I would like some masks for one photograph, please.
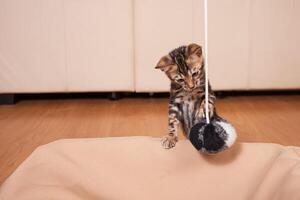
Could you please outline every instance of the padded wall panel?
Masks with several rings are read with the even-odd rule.
[[[300,50],[300,2],[292,0],[263,0],[265,1],[256,0],[251,2],[250,31],[251,40],[250,43],[250,58],[249,63],[250,67],[249,76],[249,85],[251,89],[270,89],[268,88],[279,89],[300,88],[300,58],[299,54]]]
[[[227,90],[248,89],[248,79],[249,64],[248,66],[249,58],[249,32],[248,28],[249,20],[249,4],[250,0],[228,0],[224,1],[214,0],[208,0],[208,38],[209,72],[209,76],[212,87],[217,90]]]
[[[169,91],[169,82],[166,76],[158,70],[153,69],[160,58],[174,48],[192,42],[201,43],[202,40],[203,42],[202,25],[203,16],[201,11],[203,10],[202,1],[196,0],[188,0],[184,1],[174,0],[166,0],[162,1],[156,0],[136,0],[134,9],[135,31],[135,88],[137,92],[164,91]]]
[[[64,91],[66,88],[66,69],[64,63],[64,37],[63,14],[63,2],[60,0],[29,0],[25,1],[15,0],[0,0],[0,93],[21,92],[41,92]]]
[[[133,91],[133,37],[132,0],[66,0],[65,8],[66,12],[66,63],[68,71],[68,90],[73,91]]]

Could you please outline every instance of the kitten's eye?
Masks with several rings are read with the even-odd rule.
[[[192,76],[193,78],[194,76],[194,78],[198,76],[199,72],[197,71],[193,73]]]
[[[181,83],[185,81],[184,80],[183,78],[179,78],[178,77],[177,82]]]

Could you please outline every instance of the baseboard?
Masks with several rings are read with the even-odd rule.
[[[15,94],[0,94],[0,105],[11,105],[16,103],[16,98]]]
[[[151,92],[148,93],[146,92],[141,93],[131,92],[75,92],[73,93],[37,93],[15,94],[0,94],[0,104],[14,104],[18,101],[27,100],[45,100],[68,99],[102,99],[121,100],[125,98],[169,98],[169,92],[159,92],[155,93]],[[255,91],[253,90],[249,91],[245,91],[242,90],[238,91],[215,91],[217,98],[224,98],[234,96],[260,96],[293,95],[300,95],[300,90],[261,90]]]

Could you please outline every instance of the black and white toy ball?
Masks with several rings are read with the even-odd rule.
[[[210,118],[210,123],[206,122],[205,118],[193,126],[189,134],[189,139],[195,148],[202,153],[213,154],[217,153],[231,147],[234,143],[237,137],[236,131],[232,125],[224,119],[216,115],[215,115]]]

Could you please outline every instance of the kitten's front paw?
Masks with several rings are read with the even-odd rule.
[[[209,117],[212,117],[214,114],[214,105],[210,104],[209,105]]]
[[[175,147],[175,145],[178,140],[179,139],[175,136],[171,136],[167,135],[168,136],[164,136],[161,141],[161,143],[163,147],[163,148],[168,149]]]
[[[205,106],[201,105],[198,113],[198,117],[201,118],[205,118],[205,114],[204,107]]]
[[[205,103],[202,103],[199,110],[198,115],[200,118],[205,118]],[[212,117],[214,114],[214,106],[211,104],[210,103],[208,107],[209,113],[209,117]]]

